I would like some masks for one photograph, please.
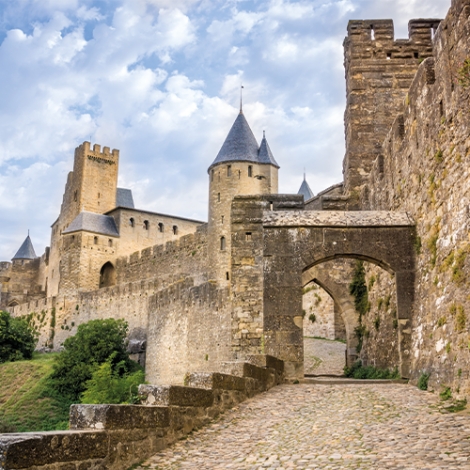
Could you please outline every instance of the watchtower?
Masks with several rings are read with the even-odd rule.
[[[240,107],[240,111],[225,141],[216,158],[209,168],[209,208],[208,239],[210,251],[210,274],[221,283],[228,285],[230,278],[231,240],[231,204],[235,195],[253,195],[274,194],[278,192],[278,172],[279,166],[275,160],[264,134],[260,146],[257,142]]]
[[[373,162],[380,153],[382,144],[402,104],[420,63],[433,54],[433,36],[441,20],[435,19],[414,19],[409,22],[409,39],[394,40],[394,26],[392,20],[353,20],[348,22],[348,35],[343,43],[344,49],[347,101],[345,115],[346,152],[343,164],[345,191],[353,197],[358,196],[370,173]]]

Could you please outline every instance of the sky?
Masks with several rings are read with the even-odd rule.
[[[305,173],[314,194],[342,180],[345,92],[342,45],[349,19],[394,19],[396,38],[408,38],[407,26],[409,18],[444,18],[451,0],[170,0],[0,0],[0,260],[11,260],[29,231],[37,254],[41,255],[50,241],[50,226],[58,215],[68,172],[72,170],[74,149],[85,140],[120,150],[119,186],[132,189],[136,208],[207,221],[208,185],[207,169],[215,158],[238,113],[240,86],[244,86],[243,111],[259,143],[264,132],[279,166],[279,193],[297,193]]]

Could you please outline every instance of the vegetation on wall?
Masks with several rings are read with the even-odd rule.
[[[366,330],[362,323],[363,316],[369,311],[370,307],[368,296],[368,291],[366,283],[364,262],[360,260],[357,260],[354,268],[352,280],[349,286],[349,292],[354,298],[355,308],[359,315],[358,325],[355,329],[355,334],[358,340],[357,351],[358,353],[362,348],[363,338],[366,333]]]

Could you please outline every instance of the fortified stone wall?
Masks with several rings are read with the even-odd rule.
[[[454,0],[446,18],[440,25],[434,39],[434,56],[425,60],[421,65],[404,102],[402,114],[397,117],[374,164],[369,183],[369,192],[363,195],[363,207],[406,211],[417,221],[417,235],[416,242],[417,264],[411,350],[413,378],[417,379],[423,371],[431,374],[430,382],[436,387],[451,386],[455,391],[467,396],[470,392],[470,380],[468,366],[470,360],[469,339],[469,322],[470,302],[468,294],[470,270],[469,243],[470,221],[470,176],[468,170],[470,158],[469,115],[470,85],[462,67],[469,56],[470,44],[470,2],[466,0]]]
[[[346,151],[343,165],[345,192],[351,198],[347,204],[348,209],[359,209],[359,194],[369,175],[374,161],[389,130],[399,108],[405,97],[421,61],[432,55],[432,36],[440,20],[410,20],[409,25],[409,40],[394,40],[393,20],[353,20],[348,23],[348,35],[344,41],[347,101],[345,116]]]

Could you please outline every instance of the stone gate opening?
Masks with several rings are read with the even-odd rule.
[[[106,262],[102,267],[100,271],[100,283],[99,287],[101,288],[113,286],[116,284],[116,271],[112,263],[110,262]]]

